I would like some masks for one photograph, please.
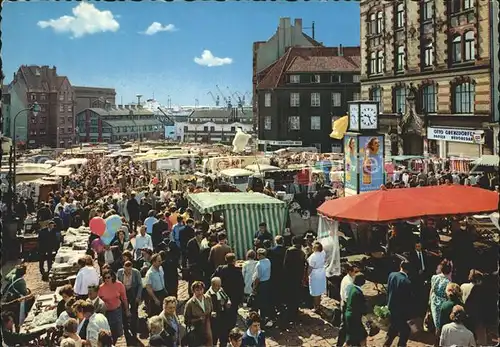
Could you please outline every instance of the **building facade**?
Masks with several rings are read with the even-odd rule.
[[[58,76],[56,67],[42,66],[30,66],[22,65],[14,75],[12,81],[8,87],[8,93],[10,97],[10,106],[6,121],[6,134],[10,137],[15,137],[16,144],[25,146],[29,148],[36,148],[45,146],[62,148],[71,146],[75,140],[74,117],[74,94],[70,82],[66,76]],[[36,102],[40,105],[40,110],[37,114],[25,111],[21,112],[14,123],[14,119],[19,112]]]
[[[493,133],[494,154],[499,155],[500,139],[499,129],[500,115],[500,46],[499,42],[500,38],[499,32],[500,18],[499,1],[490,1],[491,11],[491,38],[492,36],[491,45],[492,77],[493,105],[492,109],[493,119],[492,123]]]
[[[109,106],[106,108],[89,108],[78,113],[76,122],[78,130],[79,142],[97,143],[100,142],[116,143],[140,139],[141,140],[156,140],[164,138],[164,127],[151,111],[142,108],[138,108],[134,105],[128,105],[115,107]]]
[[[262,149],[271,150],[292,145],[311,147],[315,147],[322,152],[341,152],[341,141],[331,139],[332,121],[347,114],[347,102],[360,99],[360,47],[339,47],[314,47],[308,48],[290,47],[284,56],[274,63],[267,73],[259,76],[256,92],[258,103],[259,122],[258,127],[258,137]]]
[[[459,156],[476,157],[490,152],[493,146],[493,133],[490,126],[492,118],[490,5],[489,1],[457,0],[433,0],[413,1],[407,0],[388,2],[372,0],[363,0],[361,6],[361,98],[379,101],[381,131],[386,134],[386,146],[392,155],[400,154],[419,155]]]
[[[78,86],[73,86],[73,89],[75,97],[75,114],[77,114],[84,110],[88,108],[104,108],[108,105],[112,106],[116,105],[116,92],[114,88],[102,88],[98,87]]]
[[[303,32],[303,28],[302,19],[296,18],[293,25],[290,18],[280,18],[279,25],[274,35],[266,41],[253,42],[253,99],[252,101],[254,117],[254,128],[256,131],[258,124],[258,102],[256,96],[256,89],[258,81],[262,75],[266,74],[269,68],[284,55],[289,47],[318,47],[323,45]]]
[[[176,122],[176,134],[185,142],[214,143],[221,143],[228,144],[232,142],[238,128],[240,128],[245,132],[251,134],[253,127],[253,113],[251,107],[233,108],[205,108],[195,108],[188,118],[186,123],[182,122]]]

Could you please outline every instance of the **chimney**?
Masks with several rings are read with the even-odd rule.
[[[52,66],[53,74],[55,76],[57,76],[57,73],[56,66]]]
[[[302,19],[300,18],[296,18],[294,22],[294,26],[297,32],[302,32],[303,28],[302,30]]]
[[[338,56],[343,56],[343,49],[342,44],[339,45]]]

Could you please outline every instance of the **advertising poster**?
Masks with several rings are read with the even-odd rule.
[[[380,187],[384,182],[384,140],[383,136],[377,136],[359,136],[359,146],[360,186],[359,192],[366,192],[380,189]]]
[[[345,169],[345,188],[357,191],[357,183],[358,185],[357,176],[357,155],[358,153],[356,136],[344,135],[344,141]]]

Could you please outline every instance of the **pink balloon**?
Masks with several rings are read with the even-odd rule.
[[[104,249],[104,245],[101,239],[96,239],[92,241],[91,246],[93,250],[97,253],[101,253]]]
[[[104,233],[106,228],[106,224],[104,219],[100,217],[95,217],[91,219],[89,223],[89,227],[92,233],[98,235],[98,236],[102,236]]]

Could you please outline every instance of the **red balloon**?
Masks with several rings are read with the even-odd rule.
[[[102,236],[104,233],[106,229],[106,224],[104,219],[100,217],[95,217],[91,219],[89,223],[89,227],[92,233],[98,235],[98,236]]]

